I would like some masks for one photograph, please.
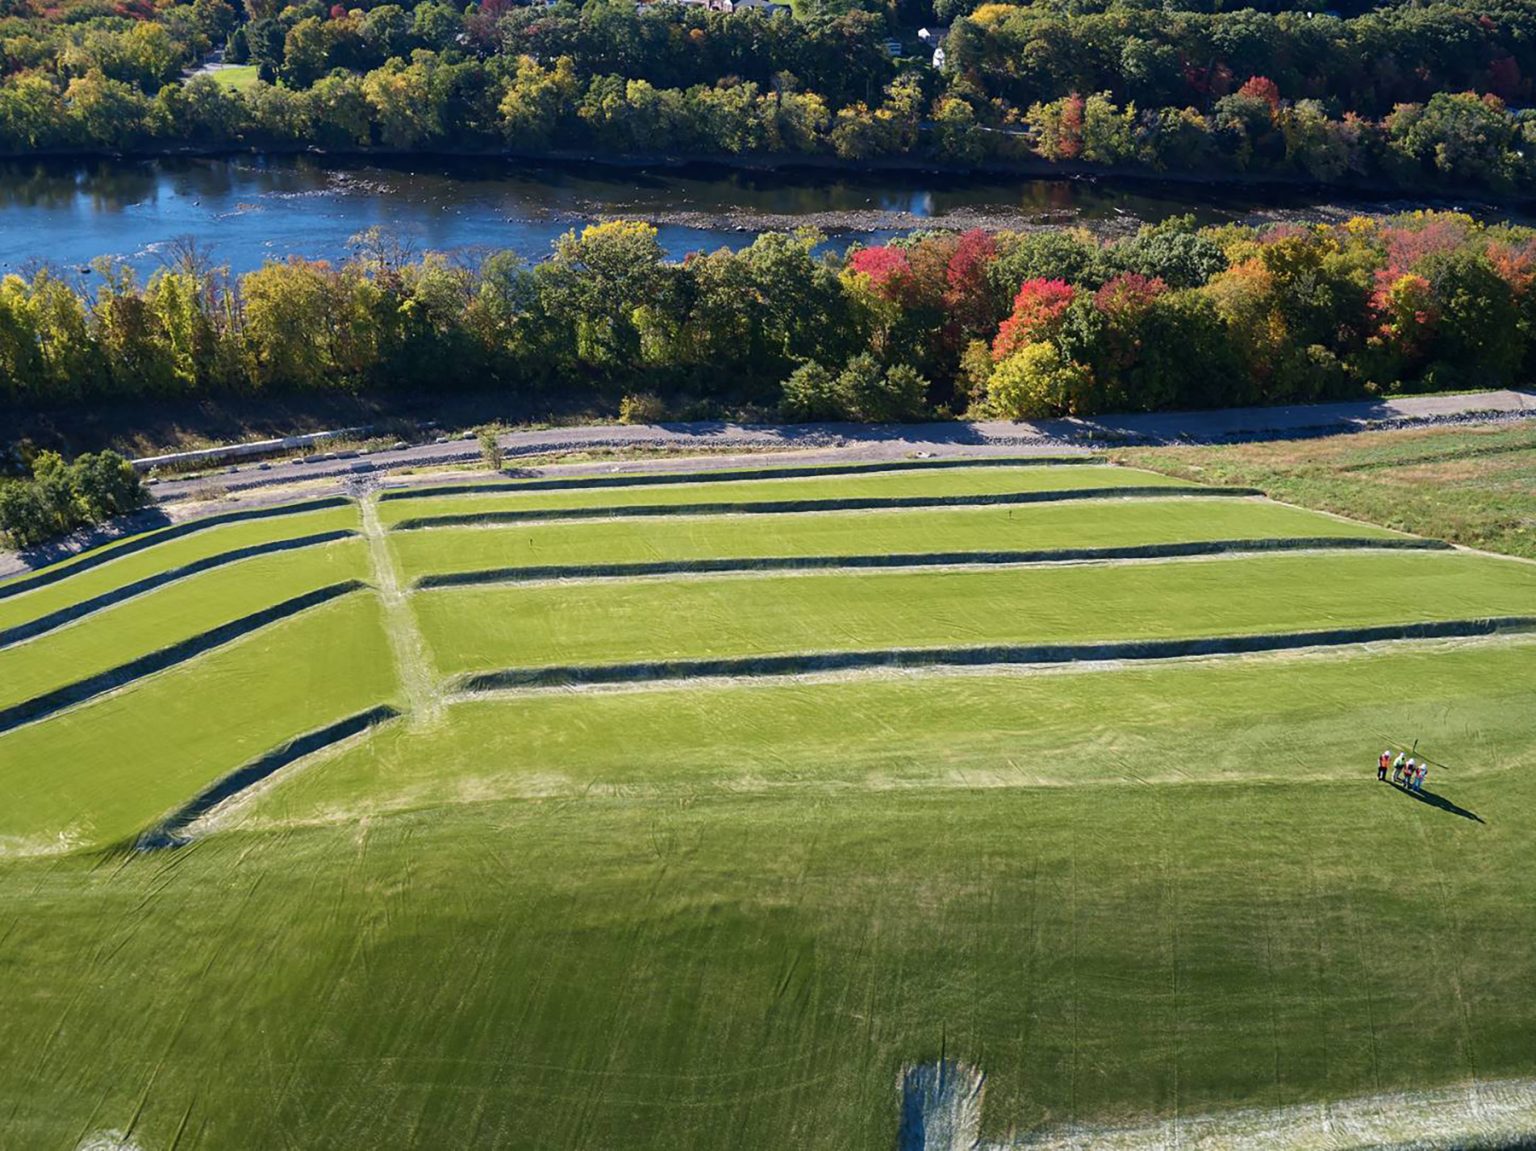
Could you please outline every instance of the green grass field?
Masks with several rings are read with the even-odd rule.
[[[817,477],[619,487],[599,487],[520,492],[514,490],[390,500],[380,503],[380,517],[387,524],[435,516],[603,507],[664,506],[727,502],[736,503],[845,498],[978,495],[1144,486],[1188,487],[1189,482],[1153,472],[1102,465],[1074,465],[1053,467],[990,467],[943,469],[929,474],[913,471]]]
[[[368,575],[365,546],[362,540],[347,540],[286,553],[259,557],[127,600],[74,624],[0,651],[5,673],[0,679],[0,707],[11,705],[119,665],[281,601],[327,585]]]
[[[1180,446],[1127,450],[1116,454],[1127,463],[1202,482],[1260,487],[1274,498],[1361,518],[1465,545],[1536,559],[1536,420],[1517,423],[1423,428],[1336,436],[1325,439],[1223,446]]]
[[[0,600],[0,631],[167,571],[239,549],[333,531],[358,529],[356,508],[342,507],[228,524],[174,539],[63,579]]]
[[[226,88],[235,91],[244,91],[254,87],[258,80],[259,70],[256,65],[234,65],[220,68],[212,74],[217,83]]]
[[[1269,503],[1169,501],[1162,503],[1121,502],[827,513],[802,517],[744,516],[448,528],[400,533],[390,543],[406,576],[507,567],[789,556],[1035,550],[1250,538],[1389,536],[1384,530]]]
[[[415,597],[423,632],[443,674],[499,668],[892,648],[1069,642],[1283,632],[1441,619],[1518,615],[1536,609],[1536,566],[1445,553],[1379,554],[1257,556],[1234,560],[1106,565],[1061,565],[994,571],[780,575],[560,583],[534,587],[432,590]]]
[[[249,543],[304,534],[298,521],[324,515],[366,537],[246,560],[190,576],[0,651],[0,701],[17,702],[311,587],[353,577],[372,585],[0,737],[0,1148],[470,1148],[687,1151],[897,1148],[903,1069],[949,1057],[986,1072],[982,1135],[990,1151],[1081,1124],[1152,1123],[1382,1095],[1536,1078],[1536,905],[1527,888],[1536,786],[1536,634],[1377,644],[1188,660],[630,683],[622,688],[453,694],[460,671],[676,657],[1274,632],[1536,613],[1536,565],[1467,553],[1370,550],[1002,567],[612,579],[413,591],[419,575],[532,565],[1061,548],[1392,533],[1260,500],[1172,500],[569,523],[388,532],[401,518],[528,501],[739,502],[810,484],[815,495],[981,493],[1085,478],[1141,484],[1139,472],[1093,466],[993,468],[395,500],[194,533],[0,602],[0,627]],[[387,703],[403,716],[281,768],[190,825],[186,847],[140,851],[139,837],[216,782],[300,736]],[[1375,781],[1382,747],[1413,748],[1433,762],[1422,798]]]

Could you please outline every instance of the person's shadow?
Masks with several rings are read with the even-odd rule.
[[[1431,792],[1412,790],[1398,785],[1397,789],[1411,798],[1430,806],[1479,823],[1487,823],[1480,816],[1440,795]]]

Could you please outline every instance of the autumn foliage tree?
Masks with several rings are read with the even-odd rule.
[[[993,360],[1002,361],[1027,344],[1049,338],[1077,295],[1077,288],[1063,280],[1036,277],[1025,281],[1020,287],[1014,300],[1012,312],[1002,323],[992,346]]]

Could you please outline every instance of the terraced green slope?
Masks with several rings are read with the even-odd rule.
[[[1161,1119],[1536,1075],[1536,902],[1527,897],[1536,754],[1536,635],[1114,666],[892,672],[454,696],[444,677],[477,668],[644,658],[1317,629],[1536,612],[1536,566],[1458,553],[1371,551],[955,570],[609,579],[410,592],[415,576],[480,567],[1056,547],[1386,533],[1252,500],[1156,499],[996,509],[798,514],[382,533],[371,501],[359,519],[366,538],[257,559],[190,577],[0,651],[0,689],[26,693],[343,574],[375,585],[0,736],[0,1146],[260,1151],[273,1147],[684,1151],[896,1148],[902,1069],[947,1056],[986,1070],[985,1143],[1078,1123]],[[861,486],[916,494],[1140,475],[1084,465],[581,490],[580,500],[725,498],[808,483],[823,497]],[[388,703],[401,719],[284,767],[195,828],[191,845],[145,851],[145,832],[293,739]],[[1373,763],[1382,746],[1413,748],[1435,765],[1422,797],[1376,782]],[[557,492],[384,501],[389,516],[507,501],[573,499]],[[110,591],[109,572],[156,572],[124,555],[54,585]],[[174,564],[186,539],[139,553]]]
[[[1352,537],[1395,538],[1395,533],[1276,504],[1242,501],[1202,503],[1171,500],[1164,503],[1100,503],[836,513],[802,517],[761,516],[513,525],[495,528],[450,528],[393,534],[390,544],[407,577],[490,568],[763,557],[1077,548],[1245,538]]]
[[[172,585],[109,608],[78,623],[0,651],[0,707],[12,705],[115,667],[232,620],[324,586],[369,576],[366,548],[362,540],[352,539],[282,554],[259,557]]]
[[[1374,553],[1359,555],[1278,555],[1214,561],[1044,567],[991,571],[842,574],[666,579],[421,592],[414,598],[424,634],[444,675],[491,668],[911,647],[969,646],[1284,632],[1402,622],[1527,614],[1536,608],[1536,566],[1463,555]]]
[[[1122,785],[1335,781],[1370,771],[1361,740],[1404,746],[1433,726],[1435,746],[1457,748],[1445,783],[1518,770],[1536,754],[1536,728],[1524,714],[1536,652],[1535,638],[1383,653],[1354,649],[1285,658],[1221,659],[1104,671],[957,674],[660,687],[650,691],[489,697],[456,703],[444,723],[420,729],[400,725],[266,796],[250,811],[253,824],[314,820],[403,807],[424,808],[476,798],[767,796],[787,790],[832,801],[863,791],[977,790]]]
[[[0,856],[63,848],[102,847],[134,834],[214,780],[298,734],[395,698],[397,689],[375,595],[361,593],[275,625],[223,649],[86,706],[0,736]]]
[[[546,511],[554,509],[735,502],[743,503],[811,499],[975,495],[1122,487],[1197,487],[1191,483],[1154,473],[1103,465],[1076,465],[1065,467],[1041,467],[948,469],[931,473],[907,472],[636,487],[521,492],[503,491],[485,494],[391,500],[380,504],[381,519],[389,526],[408,519],[502,511]]]
[[[232,509],[124,536],[30,572],[0,581],[0,598],[58,579],[69,578],[103,563],[114,562],[138,551],[161,546],[179,539],[235,523],[270,520],[327,509],[345,508],[348,502],[343,496],[331,496],[286,504]]]
[[[242,549],[299,537],[359,528],[356,506],[349,506],[232,523],[176,538],[147,549],[127,553],[109,563],[84,569],[66,579],[0,599],[0,631],[176,568]],[[99,554],[109,555],[120,549],[109,548]]]

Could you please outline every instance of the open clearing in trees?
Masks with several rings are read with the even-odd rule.
[[[1536,807],[1536,563],[1427,546],[1385,529],[1102,464],[1010,465],[768,478],[392,494],[338,507],[289,509],[70,560],[59,577],[0,582],[0,636],[57,619],[43,632],[0,643],[0,943],[0,1147],[685,1149],[880,1148],[942,1130],[948,1147],[1354,1146],[1536,1136],[1536,902],[1529,897],[1530,815]],[[1076,645],[1066,663],[986,656],[963,668],[828,670],[828,656]],[[1128,642],[1296,635],[1328,637],[1294,650],[1175,659],[1098,659]],[[950,506],[698,514],[699,505],[929,498]],[[1432,764],[1422,796],[1376,782],[1376,753],[1413,747]],[[619,668],[609,687],[496,689],[531,670]],[[747,671],[772,673],[665,679],[667,661],[720,660]],[[102,691],[32,716],[34,701],[106,675]],[[1358,641],[1434,623],[1462,638]],[[810,561],[813,570],[753,570],[752,561]],[[861,559],[893,554],[911,565],[871,571]]]

